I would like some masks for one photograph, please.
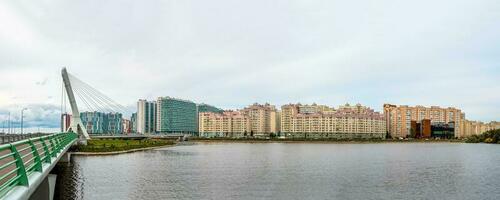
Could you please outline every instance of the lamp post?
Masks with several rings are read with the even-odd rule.
[[[11,132],[11,124],[10,117],[10,113],[9,111],[8,118],[8,134],[12,133]]]
[[[21,111],[21,134],[23,134],[23,119],[24,115],[23,114],[24,110],[27,110],[27,108],[23,108]]]

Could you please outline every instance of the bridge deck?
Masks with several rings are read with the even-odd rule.
[[[28,199],[42,181],[59,160],[62,156],[77,139],[76,133],[60,133],[40,137],[23,140],[8,144],[4,144],[0,146],[0,199]]]

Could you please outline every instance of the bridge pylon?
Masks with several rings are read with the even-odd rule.
[[[62,76],[67,96],[68,97],[72,112],[72,114],[69,128],[65,131],[71,131],[77,133],[79,136],[79,143],[86,143],[86,140],[90,139],[90,137],[85,127],[82,123],[76,101],[68,74],[66,69],[65,66],[62,70]]]

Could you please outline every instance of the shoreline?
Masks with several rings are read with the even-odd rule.
[[[95,156],[114,155],[123,154],[136,152],[141,151],[156,149],[161,148],[172,147],[177,145],[175,144],[170,144],[168,145],[157,146],[151,147],[146,147],[134,149],[124,150],[120,151],[102,152],[69,152],[73,155],[82,156]]]
[[[270,140],[260,139],[193,139],[188,141],[190,142],[213,143],[311,143],[334,144],[367,144],[390,143],[466,143],[462,140],[431,140],[378,140],[380,141],[372,140],[367,141],[359,140],[348,140],[344,141],[328,140],[286,140],[274,139]]]

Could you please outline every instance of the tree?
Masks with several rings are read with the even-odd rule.
[[[416,133],[415,129],[411,128],[410,131],[410,138],[415,138],[416,137]]]

